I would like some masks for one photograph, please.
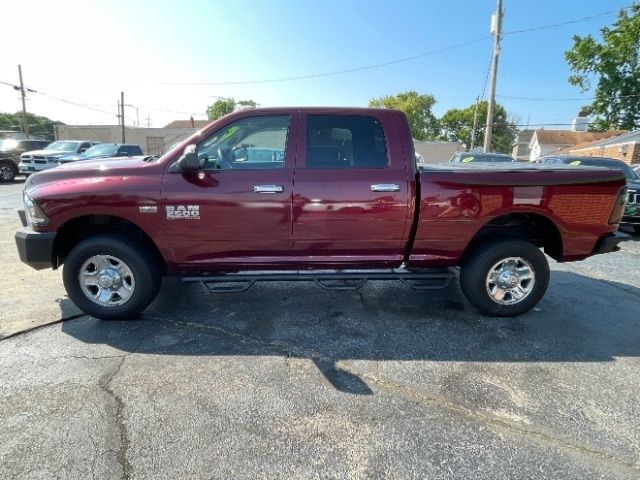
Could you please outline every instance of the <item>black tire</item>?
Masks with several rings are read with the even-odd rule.
[[[640,226],[634,226],[633,228],[636,234],[640,234]]]
[[[527,241],[510,239],[504,239],[482,243],[468,253],[461,266],[460,281],[461,288],[467,299],[482,313],[490,316],[507,317],[523,314],[535,306],[545,294],[549,281],[549,266],[546,258],[539,248]],[[533,285],[516,277],[515,282],[529,292],[520,301],[510,293],[504,294],[502,301],[507,302],[516,301],[512,304],[501,304],[491,296],[490,290],[497,286],[488,281],[489,274],[500,261],[509,258],[519,258],[525,261],[515,264],[533,271]]]
[[[2,161],[0,164],[0,182],[9,182],[13,181],[18,174],[18,170],[14,163],[10,161]]]
[[[75,245],[65,259],[63,274],[63,279],[66,290],[71,300],[84,312],[99,319],[108,320],[129,319],[136,318],[156,297],[162,282],[160,263],[156,256],[150,253],[150,249],[141,242],[127,236],[115,234],[101,234],[89,238]],[[119,305],[102,306],[97,300],[91,300],[80,282],[79,275],[84,264],[96,256],[110,256],[122,261],[132,274],[126,278],[133,278],[134,284],[131,295],[125,302]]]

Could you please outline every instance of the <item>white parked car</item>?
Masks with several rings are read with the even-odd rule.
[[[83,153],[92,146],[99,142],[67,140],[62,141],[56,141],[48,145],[45,149],[25,152],[21,154],[18,167],[21,174],[27,175],[52,168],[56,167],[60,158],[69,155]]]

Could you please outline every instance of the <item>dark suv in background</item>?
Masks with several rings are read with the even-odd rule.
[[[550,156],[543,159],[541,163],[557,165],[560,164],[570,165],[578,167],[583,166],[591,166],[611,168],[621,169],[627,179],[628,199],[623,219],[620,225],[634,228],[635,232],[640,234],[640,177],[636,171],[629,165],[619,160],[605,157],[573,156]]]
[[[26,140],[4,139],[0,139],[0,181],[4,182],[13,181],[15,176],[19,174],[19,170],[18,165],[20,161],[20,156],[23,152],[45,148],[51,142],[42,140]]]

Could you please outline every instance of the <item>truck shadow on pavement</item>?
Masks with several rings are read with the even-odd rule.
[[[356,394],[372,394],[364,379],[340,366],[345,362],[365,361],[364,368],[375,368],[375,361],[531,362],[607,362],[619,357],[640,357],[640,289],[625,284],[597,280],[567,271],[553,271],[549,290],[537,309],[514,319],[482,317],[467,304],[457,286],[434,292],[414,291],[398,284],[371,282],[359,292],[328,292],[303,283],[260,284],[243,294],[209,294],[199,285],[186,285],[175,279],[166,279],[159,297],[138,320],[105,322],[86,317],[64,323],[62,331],[86,343],[108,345],[122,351],[153,355],[274,356],[311,359],[332,385],[340,391]]]

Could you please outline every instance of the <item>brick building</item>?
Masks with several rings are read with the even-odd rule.
[[[631,132],[605,139],[582,143],[567,147],[554,153],[557,154],[606,157],[618,159],[632,165],[640,164],[640,130],[636,130]]]

